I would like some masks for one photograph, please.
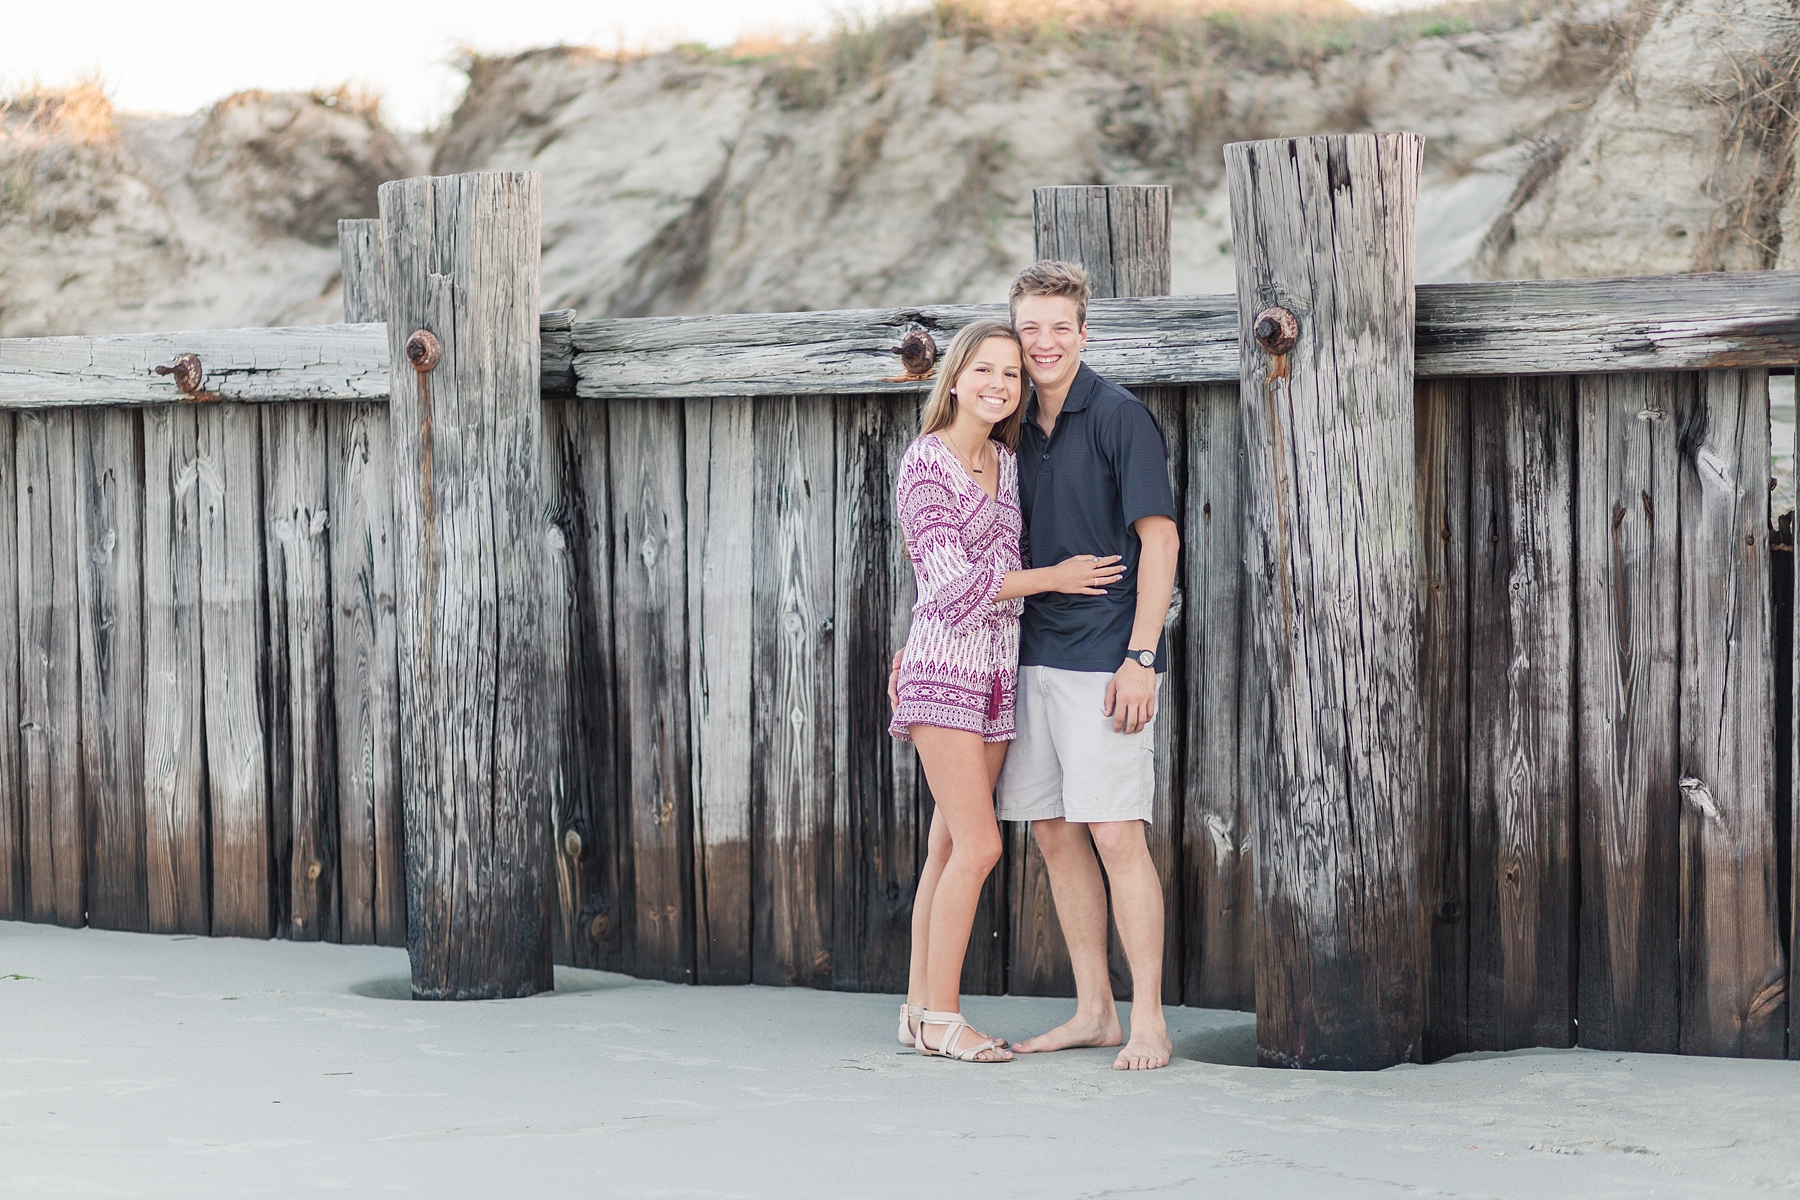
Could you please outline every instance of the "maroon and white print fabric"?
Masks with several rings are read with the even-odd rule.
[[[975,732],[991,743],[1013,739],[1019,622],[1024,600],[995,601],[1006,573],[1023,567],[1017,465],[1013,452],[996,442],[1000,488],[991,499],[967,472],[953,451],[935,434],[916,438],[900,461],[895,503],[917,582],[917,598],[898,680],[899,701],[888,730],[894,738],[909,739],[908,726],[924,724]]]

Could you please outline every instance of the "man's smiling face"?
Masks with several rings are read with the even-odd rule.
[[[1019,298],[1014,313],[1014,323],[1024,349],[1026,370],[1039,390],[1052,393],[1066,389],[1080,366],[1080,356],[1087,337],[1087,327],[1079,321],[1076,302],[1069,297],[1033,295]]]

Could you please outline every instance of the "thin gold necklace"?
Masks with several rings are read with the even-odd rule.
[[[947,432],[941,438],[952,450],[962,464],[973,474],[984,474],[983,468],[976,466],[970,457],[965,455],[961,448],[955,444]],[[989,440],[984,438],[983,443]]]

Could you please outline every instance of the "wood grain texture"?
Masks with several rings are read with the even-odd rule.
[[[920,810],[917,755],[910,743],[895,742],[886,732],[891,714],[886,694],[888,665],[894,648],[903,644],[910,622],[914,580],[892,501],[899,461],[919,429],[915,405],[872,398],[838,408],[835,603],[834,625],[837,643],[835,771],[838,782],[839,855],[833,974],[846,985],[887,992],[906,991],[910,961],[912,904],[925,847],[927,826]],[[996,940],[988,929],[984,949]]]
[[[1574,647],[1574,413],[1572,384],[1568,377],[1482,382],[1470,388],[1468,600],[1468,1050],[1494,1050],[1574,1044],[1577,937]]]
[[[20,771],[21,737],[19,713],[20,691],[19,623],[17,490],[15,484],[17,465],[14,442],[15,420],[10,414],[0,414],[0,565],[11,566],[10,578],[0,580],[0,920],[25,920],[29,916],[27,866],[26,816]]]
[[[616,403],[609,406],[612,492],[614,625],[618,657],[617,711],[621,836],[620,895],[626,969],[643,977],[690,981],[695,967],[692,866],[694,862],[687,652],[685,417],[679,402]]]
[[[88,923],[97,927],[140,931],[149,928],[142,750],[145,730],[144,621],[141,567],[144,490],[138,413],[109,408],[75,413],[73,436],[76,459],[76,564],[79,613],[82,790],[86,801]]]
[[[342,940],[397,946],[406,944],[404,826],[399,785],[399,716],[391,446],[387,409],[376,405],[344,405],[326,410],[331,608],[332,686],[337,764],[338,861]]]
[[[755,453],[753,406],[749,400],[701,400],[685,403],[689,716],[692,734],[694,818],[694,915],[696,927],[696,983],[752,982],[752,860],[752,664]]]
[[[1421,774],[1420,887],[1430,918],[1427,1010],[1423,1055],[1428,1062],[1471,1049],[1469,1022],[1469,691],[1470,423],[1474,413],[1468,381],[1420,381],[1415,390],[1416,489],[1420,546],[1420,694],[1423,735]]]
[[[1007,319],[1005,305],[963,305],[835,312],[589,320],[573,325],[578,395],[595,398],[737,396],[777,396],[791,394],[922,394],[931,381],[905,381],[893,349],[907,332],[917,329],[930,333],[942,349],[964,324],[980,319]],[[1235,306],[1230,296],[1095,301],[1089,308],[1091,335],[1082,357],[1092,368],[1119,384],[1183,383],[1236,377]]]
[[[1800,354],[1800,271],[1639,278],[1428,285],[1417,289],[1416,376],[1422,378],[1790,366]],[[565,312],[543,314],[541,342],[544,393],[562,395],[573,380],[577,394],[591,398],[689,398],[794,394],[920,393],[930,381],[903,381],[892,348],[912,328],[930,331],[942,347],[962,324],[1005,314],[1001,305],[946,305],[896,309],[572,321]],[[0,408],[171,403],[182,399],[173,382],[153,372],[184,352],[200,356],[208,398],[253,402],[379,400],[389,395],[385,332],[369,324],[335,326],[0,340]],[[1093,305],[1086,362],[1121,385],[1188,384],[1237,380],[1235,299],[1229,295],[1105,300]]]
[[[414,996],[435,999],[521,997],[553,986],[549,887],[551,759],[545,737],[546,679],[542,630],[544,515],[539,325],[540,183],[536,174],[496,172],[394,181],[379,188],[389,357],[394,373],[390,411],[395,481],[397,637],[400,665],[401,785],[407,833],[408,944]],[[434,368],[411,370],[406,343],[415,329],[434,333],[442,353]]]
[[[1579,1043],[1588,1048],[1672,1053],[1678,1049],[1679,995],[1679,736],[1678,411],[1692,387],[1691,376],[1639,374],[1594,376],[1577,380],[1576,571],[1577,681],[1582,903],[1580,913]]]
[[[1179,562],[1174,588],[1164,627],[1168,656],[1166,672],[1161,676],[1155,734],[1155,793],[1146,838],[1163,894],[1164,914],[1162,1000],[1170,1006],[1181,1002],[1186,913],[1181,900],[1180,852],[1183,841],[1182,819],[1185,815],[1185,793],[1189,778],[1185,760],[1187,631],[1185,599]],[[1164,434],[1176,514],[1186,510],[1189,389],[1140,389],[1140,396],[1152,412]],[[1109,964],[1116,998],[1129,998],[1132,993],[1130,972],[1115,920],[1109,922]]]
[[[149,926],[155,932],[204,934],[210,932],[211,886],[202,663],[200,550],[200,472],[196,413],[193,408],[161,407],[143,411],[145,479],[143,537],[144,673],[147,696],[144,725],[143,762]]]
[[[624,927],[620,917],[620,853],[626,829],[616,744],[620,731],[615,718],[615,669],[612,528],[607,407],[554,400],[544,403],[544,475],[548,513],[545,582],[545,655],[549,681],[549,737],[556,766],[551,800],[556,893],[556,950],[558,961],[615,971],[621,968]]]
[[[1683,1053],[1780,1058],[1786,1051],[1787,969],[1781,934],[1773,752],[1773,664],[1770,652],[1768,387],[1764,371],[1714,372],[1700,376],[1679,413],[1681,704],[1680,729],[1680,932],[1682,985],[1680,1047]]]
[[[406,944],[404,825],[399,787],[399,709],[390,428],[385,404],[355,403],[326,409],[334,712],[337,755],[338,861],[341,933],[347,943]],[[381,321],[386,316],[381,271],[381,222],[377,219],[339,221],[340,253],[346,321]]]
[[[1236,386],[1208,385],[1191,389],[1187,427],[1182,583],[1185,615],[1185,759],[1180,868],[1182,878],[1184,962],[1183,1004],[1249,1011],[1255,1007],[1253,810],[1241,780],[1240,689],[1244,644],[1243,508],[1241,495],[1243,464]]]
[[[1096,298],[1166,296],[1172,291],[1171,222],[1171,189],[1162,185],[1090,185],[1033,188],[1034,239],[1037,258],[1076,262],[1088,270],[1091,295]]]
[[[799,397],[755,406],[754,435],[756,442],[753,611],[754,917],[753,976],[758,983],[828,987],[832,979],[837,818],[834,770],[835,704],[835,439],[833,402],[828,398]]]
[[[1365,1070],[1419,1059],[1424,1020],[1425,929],[1417,872],[1420,724],[1417,670],[1417,531],[1414,487],[1413,246],[1422,139],[1410,134],[1370,134],[1233,144],[1225,149],[1243,326],[1240,407],[1246,457],[1246,538],[1251,646],[1267,672],[1268,693],[1256,696],[1247,782],[1257,808],[1258,1056],[1267,1065]],[[1265,355],[1251,332],[1255,312],[1281,302],[1300,314],[1299,343],[1285,356]],[[1314,242],[1305,230],[1333,229],[1330,243]]]
[[[86,830],[81,778],[75,457],[72,413],[21,413],[15,443],[19,612],[19,720],[29,916],[35,921],[78,927],[86,923]]]
[[[271,937],[274,922],[273,855],[266,734],[265,580],[262,535],[260,415],[253,407],[222,404],[198,410],[196,471],[198,495],[200,632],[204,706],[204,760],[207,778],[211,861],[211,932],[217,936]]]
[[[262,411],[264,545],[267,574],[269,757],[279,925],[293,940],[341,940],[339,775],[334,674],[331,502],[328,409],[321,405],[296,405]]]

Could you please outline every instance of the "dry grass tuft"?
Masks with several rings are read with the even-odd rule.
[[[1427,9],[1381,15],[1368,13],[1342,0],[935,0],[924,8],[876,19],[843,18],[825,37],[785,42],[771,36],[745,40],[726,53],[731,59],[768,62],[782,104],[797,108],[820,108],[834,96],[934,41],[1006,44],[1029,53],[1060,50],[1109,70],[1197,71],[1224,65],[1240,70],[1306,69],[1339,54],[1377,51],[1407,41],[1516,26],[1535,15],[1551,0],[1457,0]]]
[[[52,89],[33,85],[0,99],[0,139],[11,140],[17,138],[50,139],[76,145],[100,145],[111,141],[117,135],[113,105],[99,79],[88,79],[68,88]]]

